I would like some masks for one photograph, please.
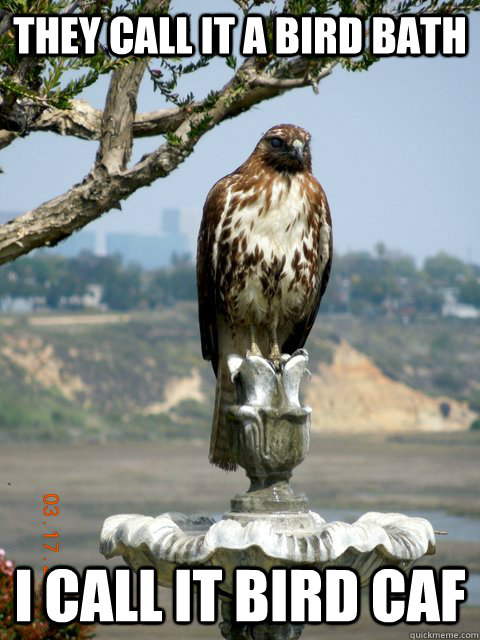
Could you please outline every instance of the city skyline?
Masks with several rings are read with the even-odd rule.
[[[184,251],[178,250],[178,247],[173,246],[167,261],[163,259],[164,253],[163,249],[158,264],[146,264],[140,253],[130,260],[123,252],[108,248],[108,237],[127,236],[140,241],[149,238],[153,240],[162,238],[161,232],[139,233],[128,231],[121,233],[111,232],[101,229],[97,229],[92,225],[88,225],[52,247],[42,247],[40,251],[50,252],[70,257],[78,256],[82,251],[89,251],[98,256],[114,255],[116,253],[120,253],[125,263],[132,263],[136,262],[146,269],[167,266],[171,264],[171,258],[175,253],[178,257],[187,255],[191,261],[195,261],[196,253],[196,237],[194,242],[188,243]],[[425,260],[439,254],[444,253],[459,258],[467,264],[480,265],[480,259],[474,259],[468,251],[466,256],[459,255],[441,247],[421,257],[416,256],[407,249],[400,249],[396,246],[387,244],[381,239],[369,247],[353,247],[335,251],[337,255],[366,252],[372,255],[376,254],[379,246],[383,246],[389,256],[403,256],[413,258],[417,266],[421,266]],[[180,226],[179,233],[189,240],[187,223],[191,212],[177,208],[167,209],[179,211],[180,217]],[[12,214],[0,210],[0,225],[12,219]],[[13,212],[13,218],[21,213]]]

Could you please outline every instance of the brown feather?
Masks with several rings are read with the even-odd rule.
[[[329,247],[329,256],[323,269],[321,281],[315,296],[315,301],[309,314],[300,323],[296,323],[294,329],[282,346],[282,352],[291,354],[297,350],[303,348],[313,326],[320,307],[321,300],[326,290],[330,276],[333,257],[333,241],[332,234],[330,234]],[[331,216],[328,204],[325,196],[326,219],[331,228]]]
[[[197,243],[197,277],[198,307],[202,352],[204,359],[211,360],[215,373],[217,373],[218,361],[218,350],[216,293],[214,285],[215,279],[215,273],[212,261],[212,248],[216,230],[220,220],[220,215],[225,203],[225,188],[224,184],[230,176],[226,177],[216,183],[207,196],[203,211],[203,215]]]

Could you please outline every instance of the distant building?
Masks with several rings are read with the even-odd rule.
[[[176,209],[167,208],[162,210],[161,229],[162,233],[166,235],[171,235],[180,234],[180,215],[181,217],[180,210]]]
[[[162,237],[167,243],[170,248],[167,264],[170,264],[173,255],[181,256],[189,253],[189,243],[187,235],[181,232],[181,213],[179,209],[167,208],[162,211],[161,224],[161,229]]]
[[[476,319],[480,318],[480,310],[474,306],[469,304],[461,303],[457,301],[457,293],[455,289],[449,288],[444,288],[442,292],[444,299],[441,312],[443,317],[454,317],[462,319]]]
[[[147,269],[153,269],[170,265],[173,254],[183,254],[188,252],[188,245],[187,238],[182,236],[173,239],[169,236],[142,235],[121,233],[109,233],[106,237],[106,249],[108,255],[119,254],[126,263],[136,263]]]
[[[452,304],[444,304],[442,307],[442,316],[447,317],[454,317],[462,319],[476,319],[480,318],[480,312],[477,308],[472,305],[457,302]]]
[[[107,306],[101,302],[103,294],[103,286],[98,284],[89,284],[86,288],[86,292],[83,296],[82,299],[83,306],[87,308],[102,310],[106,310]]]
[[[107,255],[119,254],[126,263],[136,263],[145,268],[153,268],[168,261],[167,252],[167,247],[161,246],[161,236],[150,236],[125,233],[107,233],[106,238],[106,251]]]
[[[51,253],[59,254],[69,258],[75,257],[85,250],[92,253],[96,253],[96,235],[94,232],[86,231],[80,231],[73,234],[63,241],[48,250]]]
[[[158,233],[146,235],[124,232],[115,232],[107,233],[105,237],[105,250],[107,255],[119,254],[125,263],[136,263],[146,269],[152,269],[169,266],[174,255],[183,256],[190,253],[188,236],[181,231],[181,213],[179,209],[173,208],[165,208],[161,213]],[[54,247],[41,249],[42,253],[61,255],[69,258],[76,257],[85,250],[97,254],[97,233],[86,230],[82,230],[73,234]],[[18,216],[19,212],[0,212],[0,224]]]
[[[0,297],[0,312],[5,313],[20,314],[29,313],[36,309],[40,309],[45,307],[46,301],[43,296],[33,297],[25,297],[21,296],[17,297],[12,297],[8,295]]]
[[[126,263],[136,263],[147,269],[152,269],[169,266],[172,260],[173,255],[184,255],[189,253],[188,236],[180,231],[180,211],[176,209],[163,209],[161,217],[160,234],[143,235],[130,233],[107,233],[106,238],[106,251],[108,255],[119,254]]]
[[[98,284],[88,284],[85,293],[81,295],[63,296],[60,300],[60,308],[86,308],[101,311],[106,311],[108,308],[106,304],[101,302],[103,294],[103,286]]]

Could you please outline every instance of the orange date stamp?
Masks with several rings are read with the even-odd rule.
[[[45,494],[43,497],[43,526],[48,526],[50,531],[43,533],[43,538],[47,538],[47,542],[44,542],[43,547],[43,552],[45,555],[47,551],[58,554],[60,545],[59,533],[56,527],[57,525],[57,521],[52,519],[58,517],[60,513],[59,498],[58,494]],[[43,575],[48,571],[47,561],[49,561],[49,557],[46,555],[43,558]],[[56,557],[51,557],[52,561],[55,558],[54,564],[57,564]],[[55,529],[51,532],[52,527]]]

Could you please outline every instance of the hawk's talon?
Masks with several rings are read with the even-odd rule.
[[[269,354],[268,359],[272,360],[273,361],[281,361],[282,357],[282,355],[278,347],[272,347]]]
[[[268,358],[272,363],[275,369],[280,373],[283,363],[282,359],[282,355],[278,346],[275,342],[271,347],[270,352]]]
[[[252,343],[250,347],[250,354],[254,356],[261,357],[263,357],[262,353],[260,349],[256,343]]]
[[[263,357],[262,353],[257,343],[257,337],[256,328],[254,324],[250,325],[250,353],[255,356],[262,357]]]

